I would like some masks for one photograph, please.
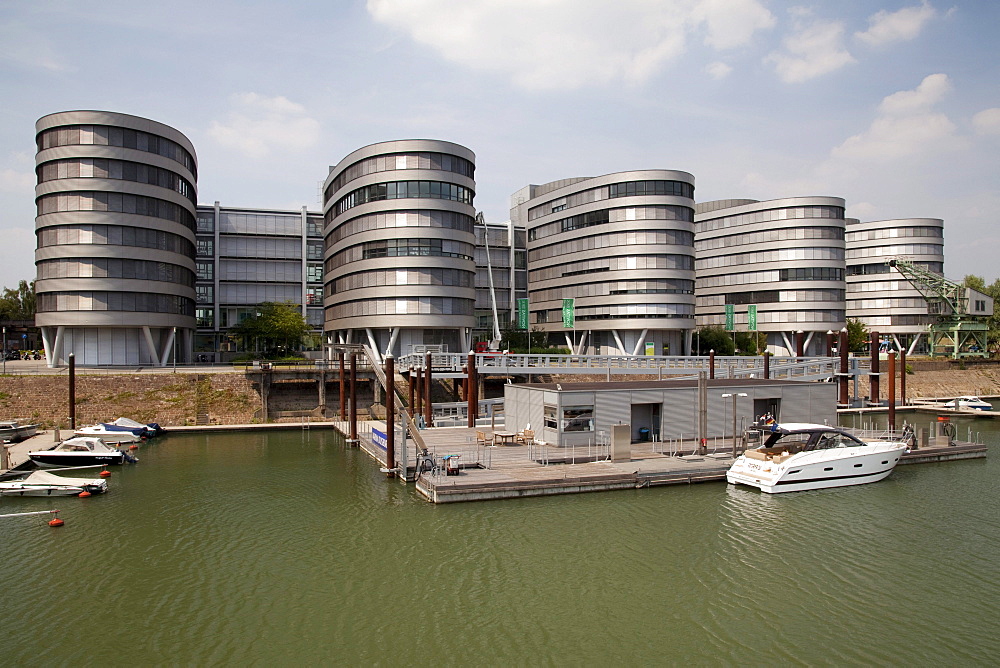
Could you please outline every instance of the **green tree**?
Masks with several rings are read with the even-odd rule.
[[[17,289],[5,288],[0,296],[0,320],[8,321],[15,320],[34,320],[36,305],[36,298],[34,286],[34,281],[20,280]]]
[[[741,354],[750,355],[756,355],[761,354],[766,347],[766,334],[759,332],[736,332],[736,348]]]
[[[733,340],[732,333],[719,326],[699,329],[694,336],[694,341],[697,355],[707,355],[710,350],[714,350],[716,355],[730,356],[735,353],[735,346]]]
[[[870,339],[867,326],[860,320],[855,318],[847,318],[847,344],[849,352],[860,353],[865,352]]]
[[[243,350],[260,350],[268,357],[296,351],[310,331],[309,327],[296,304],[289,302],[282,303],[264,302],[257,306],[256,313],[230,329],[228,333],[239,341]]]

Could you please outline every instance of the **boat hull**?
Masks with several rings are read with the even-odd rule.
[[[756,487],[766,493],[780,493],[850,486],[878,482],[891,474],[906,449],[905,444],[873,444],[863,447],[826,450],[803,453],[778,464],[750,459],[740,456],[727,474],[727,481],[732,484],[740,484]]]
[[[29,458],[39,466],[45,468],[103,465],[119,465],[124,462],[125,454],[119,451],[115,453],[78,453],[54,452],[29,452]]]

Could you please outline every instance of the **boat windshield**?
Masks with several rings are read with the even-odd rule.
[[[834,432],[828,432],[820,435],[812,449],[820,450],[827,449],[849,447],[854,447],[862,444],[845,434]]]

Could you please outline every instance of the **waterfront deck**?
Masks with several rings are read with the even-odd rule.
[[[407,441],[405,480],[414,483],[418,492],[430,502],[443,503],[629,489],[657,486],[722,481],[733,462],[731,438],[710,440],[707,455],[695,455],[696,442],[692,440],[668,443],[632,443],[630,461],[609,462],[607,446],[564,448],[541,445],[509,445],[488,447],[477,443],[475,432],[484,428],[445,427],[420,431],[435,466],[429,471],[417,471],[417,453],[412,441]],[[903,456],[900,465],[987,457],[987,447],[973,443],[959,443],[953,446],[932,446],[920,448]],[[359,445],[384,468],[385,451],[373,443],[370,434],[372,428],[384,431],[385,423],[370,421],[358,424]],[[460,455],[460,475],[447,475],[442,459],[448,455]],[[335,429],[347,434],[346,423],[335,423]]]

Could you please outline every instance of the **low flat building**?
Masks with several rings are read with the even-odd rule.
[[[698,380],[666,380],[654,381],[556,383],[534,383],[505,386],[505,415],[507,431],[533,430],[536,439],[555,446],[578,446],[606,442],[613,425],[630,424],[634,441],[651,439],[664,440],[698,438]],[[769,413],[780,421],[836,424],[837,384],[829,383],[758,379],[712,379],[707,381],[707,439],[733,435],[733,395],[735,395],[737,432],[747,426],[758,416]]]

